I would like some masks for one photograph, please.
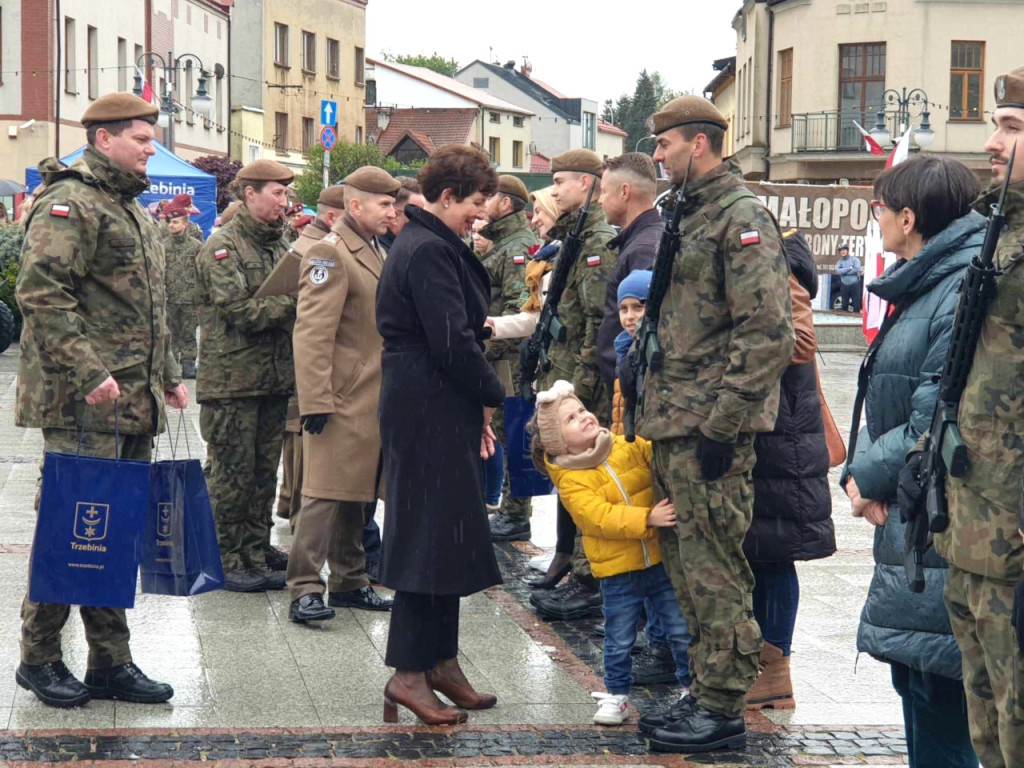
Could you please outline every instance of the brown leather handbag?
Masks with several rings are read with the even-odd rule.
[[[820,378],[815,367],[815,372],[819,397],[821,404],[824,429],[829,456],[829,467],[841,466],[847,459],[847,450],[828,405],[822,389]]]

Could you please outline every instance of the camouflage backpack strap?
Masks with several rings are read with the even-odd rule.
[[[688,222],[686,230],[691,230],[693,224],[700,226],[706,226],[714,221],[739,200],[749,198],[757,198],[746,186],[738,186],[721,197],[703,206]]]

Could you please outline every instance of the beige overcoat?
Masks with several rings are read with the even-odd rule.
[[[323,432],[317,436],[303,432],[303,496],[322,499],[369,502],[375,500],[382,485],[377,482],[381,448],[378,421],[378,407],[380,394],[382,340],[376,329],[376,293],[383,263],[381,255],[358,232],[347,214],[335,225],[332,231],[303,255],[300,273],[298,310],[294,333],[296,385],[301,415],[331,413]]]

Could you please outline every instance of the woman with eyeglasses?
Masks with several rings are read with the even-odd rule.
[[[947,158],[918,156],[877,176],[871,210],[881,230],[884,249],[900,258],[866,289],[889,303],[891,309],[867,357],[868,374],[862,395],[866,416],[840,481],[852,503],[853,515],[876,525],[874,547],[875,568],[857,635],[857,649],[891,665],[892,684],[902,699],[909,764],[921,768],[976,768],[978,761],[970,741],[960,657],[943,600],[947,565],[931,548],[925,556],[926,588],[920,595],[910,591],[904,569],[905,529],[896,500],[897,478],[906,456],[931,423],[961,283],[970,261],[983,244],[986,220],[970,208],[980,189],[975,175],[961,163]],[[853,429],[858,429],[859,414],[855,413]]]

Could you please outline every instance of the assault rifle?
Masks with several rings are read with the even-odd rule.
[[[565,342],[566,330],[558,315],[558,306],[570,275],[582,248],[582,231],[590,208],[596,182],[589,187],[584,205],[580,209],[572,230],[563,243],[557,257],[545,301],[534,332],[520,347],[520,394],[527,403],[533,402],[535,396],[532,386],[540,371],[547,372],[551,367],[548,350],[552,341]]]
[[[648,369],[655,372],[659,371],[663,362],[663,354],[657,333],[661,307],[670,285],[675,256],[680,244],[680,223],[686,200],[685,192],[692,163],[691,155],[682,184],[672,191],[675,201],[671,216],[664,230],[657,250],[645,312],[625,362],[632,372],[633,392],[627,394],[623,424],[626,441],[635,442],[637,409],[642,415],[644,402],[643,390]]]
[[[1011,152],[1000,196],[993,206],[982,248],[970,263],[960,291],[961,295],[953,323],[951,339],[941,376],[939,393],[930,428],[925,440],[923,456],[918,479],[924,494],[913,509],[900,510],[906,524],[906,551],[904,564],[911,591],[920,592],[924,590],[923,558],[929,544],[930,534],[945,531],[949,524],[949,515],[945,490],[946,475],[957,478],[966,475],[969,465],[967,450],[958,428],[958,406],[965,387],[988,308],[995,295],[998,270],[993,262],[999,238],[1006,222],[1005,204],[1015,159],[1016,145]]]

